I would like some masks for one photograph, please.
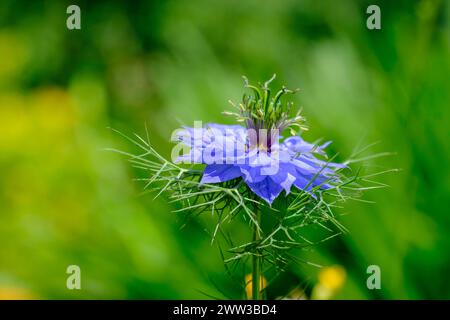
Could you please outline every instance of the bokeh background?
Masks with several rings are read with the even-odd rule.
[[[228,99],[239,101],[243,91],[241,74],[262,82],[277,72],[276,84],[301,88],[293,100],[303,108],[311,130],[303,136],[310,141],[323,137],[334,141],[331,151],[347,157],[358,144],[379,143],[370,150],[375,153],[389,151],[397,155],[368,161],[376,169],[400,168],[400,172],[379,177],[390,188],[368,192],[364,197],[376,204],[348,203],[341,221],[351,232],[298,256],[320,266],[341,266],[324,275],[321,268],[310,264],[295,265],[269,289],[271,297],[291,290],[309,295],[322,280],[338,288],[329,299],[450,299],[450,165],[449,131],[450,125],[450,1],[326,1],[304,0],[262,1],[255,0],[189,1],[162,0],[146,1],[49,1],[1,0],[0,9],[0,298],[73,299],[158,299],[241,297],[243,293],[227,277],[217,247],[211,245],[207,230],[213,217],[193,221],[183,228],[167,199],[141,195],[143,185],[132,180],[140,175],[120,156],[103,150],[108,147],[131,150],[131,145],[107,129],[113,127],[128,133],[143,133],[146,122],[154,145],[165,157],[171,154],[170,134],[182,123],[191,124],[196,120],[230,123],[220,112],[229,108]],[[366,29],[367,5],[379,4],[382,16],[382,30]],[[80,265],[82,290],[66,289],[66,267],[72,264]],[[66,29],[67,5],[78,4],[81,9],[81,30]],[[366,267],[373,264],[381,267],[382,290],[368,290]]]

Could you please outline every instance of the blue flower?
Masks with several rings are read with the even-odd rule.
[[[313,195],[313,188],[328,189],[332,187],[332,183],[339,181],[335,171],[346,166],[342,164],[332,163],[318,159],[315,155],[325,155],[324,149],[328,146],[330,142],[318,146],[305,141],[299,136],[290,136],[280,143],[277,129],[268,133],[264,131],[256,133],[242,126],[232,125],[207,124],[203,127],[197,128],[185,127],[177,133],[176,138],[191,149],[188,152],[177,158],[175,162],[196,163],[206,164],[201,183],[220,183],[241,177],[252,191],[270,204],[285,190],[286,195],[290,193],[292,186]]]

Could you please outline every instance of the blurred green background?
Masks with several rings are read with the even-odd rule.
[[[261,82],[277,72],[276,84],[301,88],[294,101],[303,108],[311,129],[304,137],[311,141],[323,137],[334,141],[330,151],[349,156],[356,145],[379,141],[372,152],[395,151],[396,156],[371,161],[369,165],[379,169],[400,168],[401,172],[383,176],[378,180],[391,186],[387,189],[368,192],[364,198],[376,204],[348,203],[341,220],[350,232],[298,257],[325,266],[340,265],[348,276],[333,299],[450,299],[450,164],[449,132],[450,124],[450,1],[337,1],[291,0],[283,1],[233,0],[211,1],[33,1],[1,0],[0,9],[0,297],[89,299],[134,298],[190,298],[225,297],[217,288],[224,288],[233,298],[242,298],[242,291],[230,284],[216,246],[211,246],[207,230],[215,218],[206,217],[183,227],[166,199],[141,194],[143,185],[132,180],[143,173],[133,170],[123,157],[102,150],[110,146],[130,151],[133,147],[107,129],[111,126],[125,132],[143,133],[146,122],[155,147],[165,156],[171,155],[170,133],[182,123],[191,124],[196,120],[230,123],[220,112],[229,108],[227,100],[239,101],[243,91],[241,74]],[[273,298],[296,288],[310,292],[318,282],[320,268],[306,264],[293,267],[269,289]],[[382,30],[366,29],[366,7],[373,3],[381,7]],[[80,265],[82,290],[66,289],[66,267],[72,264]],[[368,290],[366,267],[373,264],[381,266],[382,290]],[[67,5],[78,4],[81,9],[81,30],[66,29]]]

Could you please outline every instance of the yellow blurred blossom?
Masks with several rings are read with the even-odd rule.
[[[245,276],[245,280],[246,286],[245,288],[247,297],[248,299],[252,299],[253,295],[252,294],[252,288],[253,290],[252,283],[252,274],[250,273]],[[260,291],[261,291],[266,288],[267,282],[265,277],[261,275],[260,278]]]
[[[318,279],[318,284],[314,287],[311,298],[316,299],[322,300],[331,299],[343,285],[346,279],[346,273],[344,269],[340,266],[332,266],[330,267],[325,267],[319,272]]]
[[[28,291],[22,288],[14,287],[8,287],[4,286],[6,287],[0,287],[0,300],[31,300],[36,299],[36,297]]]
[[[22,95],[18,93],[8,93],[0,94],[0,146],[4,152],[9,151],[13,153],[20,152],[35,147],[42,148],[48,141],[53,147],[56,141],[61,142],[73,128],[77,120],[77,114],[71,98],[64,89],[48,87],[34,91],[27,95]]]

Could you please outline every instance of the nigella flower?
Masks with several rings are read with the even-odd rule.
[[[340,182],[335,171],[346,166],[342,164],[328,162],[318,159],[315,155],[325,155],[324,149],[330,142],[318,146],[304,141],[292,128],[306,129],[302,124],[304,120],[299,111],[295,117],[289,117],[291,103],[283,105],[280,100],[283,94],[296,92],[283,88],[271,99],[269,85],[275,76],[260,87],[250,85],[245,77],[246,87],[252,89],[254,94],[249,96],[244,95],[243,102],[237,106],[239,113],[225,113],[229,115],[235,115],[240,122],[244,122],[246,126],[212,124],[191,128],[187,127],[177,133],[175,139],[181,142],[190,148],[189,152],[177,158],[175,162],[196,163],[206,164],[201,183],[222,183],[233,179],[242,178],[252,191],[270,204],[285,190],[286,195],[290,193],[293,186],[314,196],[314,190],[331,188],[333,182]],[[294,135],[279,143],[280,134],[288,127]]]
[[[263,130],[258,133],[238,125],[229,125],[209,124],[199,128],[185,128],[177,133],[177,139],[189,147],[189,152],[179,157],[176,161],[188,163],[201,163],[206,164],[201,183],[220,183],[241,177],[252,191],[270,204],[278,197],[283,189],[288,195],[293,186],[313,195],[312,188],[326,189],[330,188],[332,182],[339,182],[334,170],[345,167],[341,164],[331,163],[316,158],[316,154],[325,154],[324,149],[330,142],[317,146],[307,142],[299,136],[292,136],[279,143],[275,132],[268,134]],[[271,142],[261,142],[261,134]]]
[[[227,250],[229,256],[224,263],[239,261],[247,265],[247,257],[251,256],[251,296],[254,300],[263,298],[264,283],[259,279],[265,279],[263,272],[265,264],[274,264],[280,271],[289,261],[287,250],[316,244],[305,236],[303,228],[313,225],[320,226],[326,232],[324,240],[332,238],[329,234],[336,228],[338,234],[346,229],[336,219],[332,211],[336,203],[352,199],[365,189],[380,187],[380,183],[366,179],[381,173],[370,174],[361,178],[357,175],[348,178],[342,171],[349,164],[361,160],[351,159],[341,164],[328,161],[325,151],[330,142],[315,144],[304,141],[302,131],[307,129],[300,111],[291,116],[292,104],[283,102],[282,95],[295,92],[284,87],[272,97],[269,85],[273,78],[258,86],[251,85],[245,78],[245,86],[253,92],[244,96],[242,102],[234,106],[239,111],[225,114],[235,116],[240,124],[230,125],[194,123],[194,127],[185,127],[175,132],[172,140],[179,142],[172,150],[172,161],[167,160],[152,147],[147,134],[147,140],[139,136],[133,137],[121,134],[141,150],[138,154],[117,151],[130,157],[130,162],[138,168],[146,170],[148,177],[142,180],[147,182],[146,188],[153,184],[158,191],[157,197],[164,192],[170,193],[170,199],[182,205],[176,212],[182,211],[191,216],[206,212],[210,212],[217,217],[217,223],[212,234],[212,243],[218,234],[225,234],[224,220],[231,221],[240,213],[253,228],[252,242],[234,245]],[[266,208],[268,212],[283,211],[268,223],[264,223],[259,198],[274,208]],[[185,168],[173,162],[204,164],[204,169]],[[359,182],[373,182],[373,186],[365,187]],[[227,233],[227,243],[233,244],[232,238]],[[272,203],[284,194],[286,199]],[[322,196],[324,191],[333,189],[327,196]],[[249,282],[247,278],[245,288]]]

